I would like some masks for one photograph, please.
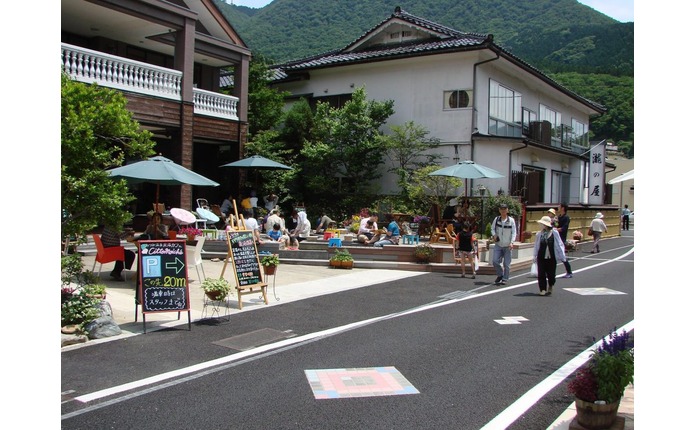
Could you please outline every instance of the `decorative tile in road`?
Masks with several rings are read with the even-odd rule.
[[[622,292],[603,287],[597,287],[595,288],[564,288],[564,290],[577,294],[582,295],[622,295],[627,293]]]
[[[388,396],[395,395],[416,394],[420,392],[394,367],[374,367],[368,368],[324,369],[305,370],[306,376],[316,399],[330,399],[356,397]]]

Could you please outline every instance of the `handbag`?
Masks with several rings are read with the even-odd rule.
[[[531,276],[536,277],[538,276],[538,269],[537,264],[538,263],[534,262],[531,267],[530,272]]]
[[[475,271],[478,271],[479,269],[479,259],[477,255],[475,257],[474,263]]]
[[[593,232],[594,233],[592,228],[590,227],[587,232],[588,237],[589,236],[593,236]]]

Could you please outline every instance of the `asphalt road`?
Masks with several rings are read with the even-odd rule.
[[[574,399],[567,393],[565,377],[587,356],[585,351],[614,327],[631,329],[634,318],[634,265],[633,240],[631,236],[601,241],[601,254],[573,253],[574,279],[559,279],[551,297],[538,297],[536,280],[525,273],[516,273],[508,286],[489,285],[490,279],[463,279],[452,274],[432,273],[233,315],[229,321],[214,325],[195,323],[189,332],[186,325],[61,353],[62,429],[237,429],[546,429]],[[352,398],[316,399],[308,379],[309,371],[330,369],[379,368],[392,366],[417,390],[409,394]],[[565,273],[560,263],[558,273]]]

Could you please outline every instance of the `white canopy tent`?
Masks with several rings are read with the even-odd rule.
[[[609,181],[608,180],[608,184],[614,184],[629,180],[634,179],[634,169],[624,173]]]

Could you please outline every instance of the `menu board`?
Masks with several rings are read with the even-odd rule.
[[[138,296],[143,313],[152,312],[185,311],[190,310],[186,253],[186,242],[182,240],[168,240],[164,241],[150,240],[143,240],[138,242],[139,286]]]
[[[227,231],[228,245],[238,286],[242,288],[263,283],[261,275],[261,267],[255,241],[251,230],[243,230],[239,231]]]

